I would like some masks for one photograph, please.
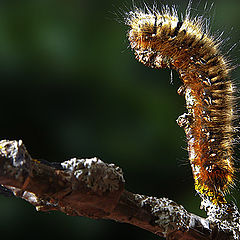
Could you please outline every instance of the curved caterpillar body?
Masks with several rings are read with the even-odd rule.
[[[191,19],[188,11],[184,19],[180,19],[174,7],[170,8],[166,6],[159,11],[146,9],[146,11],[134,7],[134,11],[128,13],[126,19],[126,24],[130,26],[128,37],[131,47],[134,51],[137,59],[145,65],[154,68],[164,68],[166,67],[177,70],[184,85],[178,89],[178,93],[185,95],[187,112],[178,118],[177,123],[184,128],[187,137],[189,158],[195,182],[195,188],[202,199],[207,199],[216,204],[221,204],[226,203],[225,195],[234,184],[234,180],[235,170],[233,162],[233,138],[234,128],[232,123],[234,118],[233,103],[234,105],[234,88],[229,76],[230,71],[230,67],[226,60],[219,50],[219,42],[209,35],[208,30],[204,30],[204,17],[198,17]]]

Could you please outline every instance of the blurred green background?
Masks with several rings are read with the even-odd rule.
[[[175,121],[178,116],[185,112],[184,99],[175,92],[181,84],[176,73],[173,73],[173,85],[170,84],[170,71],[149,69],[136,61],[126,38],[127,28],[123,23],[120,12],[128,11],[131,6],[131,0],[124,1],[116,0],[56,0],[6,1],[0,0],[0,68],[1,110],[0,127],[1,139],[22,139],[32,156],[50,161],[63,161],[73,157],[83,158],[96,156],[108,163],[114,163],[122,167],[125,175],[127,189],[134,192],[160,197],[167,197],[185,206],[187,210],[204,216],[204,212],[199,209],[200,201],[194,190],[190,167],[187,158],[185,134]],[[157,239],[154,235],[130,225],[101,220],[93,220],[80,217],[73,217],[54,212],[46,213],[36,212],[33,206],[22,200],[0,196],[0,231],[11,239],[19,238],[30,239],[56,238],[61,239],[102,239],[125,238]],[[218,29],[226,32],[224,38],[232,37],[224,46],[226,51],[239,40],[240,2],[232,0],[216,2],[213,8],[207,16],[212,16],[211,27],[212,33]],[[193,14],[202,14],[205,2],[194,1]],[[239,56],[239,45],[231,53],[231,58],[237,63]],[[188,1],[173,1],[178,5],[181,12],[186,8]],[[233,71],[233,78],[238,82],[239,69]],[[238,206],[239,193],[235,191],[233,195]],[[144,1],[150,4],[154,1]]]

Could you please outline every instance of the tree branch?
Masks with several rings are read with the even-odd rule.
[[[188,212],[180,205],[166,198],[159,198],[146,196],[129,192],[124,187],[124,180],[122,170],[113,164],[108,164],[96,158],[88,159],[78,159],[74,158],[61,163],[52,163],[41,160],[32,159],[21,141],[10,141],[4,140],[0,142],[0,176],[1,192],[8,195],[14,194],[14,195],[24,199],[34,205],[38,211],[46,211],[57,210],[65,213],[68,215],[83,216],[96,219],[110,219],[131,224],[137,226],[160,236],[164,236],[168,239],[239,239],[239,214],[235,205],[231,204],[221,207],[213,206],[209,203],[204,203],[204,207],[209,217],[205,219]]]

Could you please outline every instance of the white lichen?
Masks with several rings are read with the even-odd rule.
[[[23,140],[15,141],[17,140],[11,141],[7,140],[3,140],[1,141],[0,142],[0,155],[4,157],[12,160],[12,163],[14,167],[20,167],[25,164],[28,157],[30,157],[26,150],[26,149],[22,141]]]
[[[23,140],[15,141],[17,140],[11,141],[7,140],[4,140],[0,141],[0,156],[6,160],[3,168],[5,172],[6,173],[11,176],[13,176],[20,181],[23,176],[22,175],[22,171],[27,171],[29,162],[30,162],[31,158],[24,145],[22,141]]]
[[[215,205],[210,202],[211,201],[207,199],[203,199],[201,203],[201,208],[205,210],[206,211],[208,216],[207,220],[213,225],[224,232],[230,233],[232,236],[231,240],[232,239],[236,240],[239,239],[240,229],[240,215],[237,208],[235,204],[233,203],[222,204],[221,206]]]
[[[115,191],[119,189],[121,184],[124,183],[123,173],[121,169],[113,164],[107,164],[100,160],[96,158],[86,159],[81,159],[73,158],[60,164],[62,165],[62,167],[67,170],[72,172],[72,176],[73,176],[77,179],[86,183],[87,187],[91,188],[91,190],[95,192],[99,191],[102,192],[110,191]]]
[[[173,201],[166,198],[160,198],[160,199],[153,197],[146,197],[144,198],[139,196],[135,196],[140,200],[140,203],[141,207],[151,208],[151,210],[152,214],[156,217],[155,224],[157,224],[160,228],[165,237],[172,232],[178,230],[188,230],[188,229],[190,218],[187,212],[182,206],[178,205]]]

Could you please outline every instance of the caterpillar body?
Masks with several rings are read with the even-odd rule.
[[[228,62],[221,52],[219,47],[220,41],[211,36],[208,32],[208,28],[204,24],[204,18],[200,16],[192,19],[188,9],[185,17],[179,18],[175,7],[163,6],[161,10],[156,10],[156,8],[142,10],[136,7],[126,15],[126,23],[130,28],[128,35],[129,42],[131,47],[134,51],[137,59],[145,65],[152,68],[169,68],[177,70],[184,84],[179,88],[178,93],[185,96],[187,112],[178,118],[177,122],[185,131],[188,143],[188,153],[194,179],[195,183],[195,189],[202,199],[208,200],[214,204],[218,205],[226,203],[225,195],[234,184],[235,172],[233,153],[234,128],[233,121],[235,117],[234,108],[234,86],[230,78],[230,74],[231,68]]]

